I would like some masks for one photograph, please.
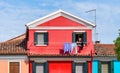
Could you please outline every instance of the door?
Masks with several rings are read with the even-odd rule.
[[[10,70],[10,73],[19,73],[19,62],[10,62],[9,65],[10,69],[9,67]]]
[[[68,61],[53,61],[49,62],[49,73],[72,73],[72,62]]]

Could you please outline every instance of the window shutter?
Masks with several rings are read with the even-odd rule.
[[[75,62],[72,62],[72,73],[76,73],[76,66]]]
[[[83,43],[86,44],[87,42],[87,33],[85,31],[83,34]]]
[[[38,41],[37,34],[35,31],[34,36],[34,43],[35,45],[38,44],[37,39]]]
[[[36,64],[37,63],[33,62],[33,73],[36,73]]]
[[[98,73],[101,73],[101,63],[102,62],[98,61]]]
[[[44,44],[48,45],[48,32],[46,33],[44,33]]]
[[[110,72],[108,73],[114,73],[114,61],[111,61],[110,63],[109,70]]]
[[[88,63],[86,61],[83,65],[83,69],[84,73],[88,73]]]
[[[44,73],[48,73],[48,62],[45,62],[44,65]]]
[[[72,34],[72,42],[76,42],[76,33],[74,31]]]

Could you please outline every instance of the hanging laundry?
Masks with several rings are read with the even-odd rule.
[[[71,44],[69,43],[64,43],[64,54],[66,52],[71,53]]]
[[[78,50],[77,49],[77,44],[76,43],[72,43],[71,46],[71,54],[74,49],[75,51],[76,55]]]

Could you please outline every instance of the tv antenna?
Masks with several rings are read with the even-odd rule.
[[[96,22],[96,9],[91,9],[93,10],[86,11],[86,13],[90,12],[94,12],[94,18],[95,30],[95,42],[99,41],[98,40],[98,34],[96,30],[97,25]]]

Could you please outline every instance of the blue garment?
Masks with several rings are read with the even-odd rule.
[[[71,46],[72,50],[73,49],[77,47],[77,44],[76,43],[72,43]]]
[[[70,54],[71,50],[71,44],[69,43],[64,43],[64,53],[67,52],[69,52]]]
[[[71,52],[74,48],[75,50],[76,55],[77,53],[77,44],[76,43],[72,43],[71,46]]]

